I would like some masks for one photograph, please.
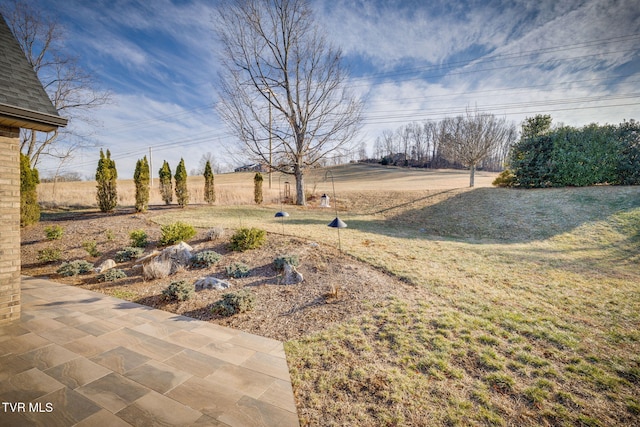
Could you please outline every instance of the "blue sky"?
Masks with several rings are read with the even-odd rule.
[[[579,126],[590,123],[620,123],[623,119],[640,118],[640,3],[636,0],[521,0],[421,1],[311,0],[318,23],[332,42],[341,47],[351,73],[350,86],[365,99],[365,119],[360,138],[371,146],[381,131],[414,121],[436,120],[461,113],[469,106],[503,116],[519,125],[524,118],[539,113],[551,114],[555,123]],[[242,155],[230,156],[239,147],[213,109],[216,100],[217,48],[211,21],[215,0],[96,1],[76,0],[34,0],[43,12],[56,17],[65,30],[65,47],[79,56],[82,64],[94,74],[99,85],[113,94],[113,103],[91,112],[96,125],[86,129],[95,148],[80,151],[64,168],[91,177],[95,172],[100,147],[110,150],[122,178],[132,178],[136,160],[153,150],[154,176],[164,159],[174,167],[183,156],[188,170],[196,168],[202,155],[210,151],[221,165],[231,167],[243,162]],[[43,177],[51,173],[58,163],[46,162],[39,167]]]

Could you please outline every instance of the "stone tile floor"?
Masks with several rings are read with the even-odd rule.
[[[284,348],[281,342],[158,310],[86,290],[41,279],[22,277],[22,314],[20,320],[0,327],[0,426],[110,426],[299,426]]]

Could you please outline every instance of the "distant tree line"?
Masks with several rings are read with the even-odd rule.
[[[508,169],[502,173],[496,181],[495,185],[529,188],[560,187],[565,186],[586,186],[599,184],[620,185],[640,185],[640,124],[634,120],[624,121],[618,125],[604,125],[592,124],[579,128],[568,126],[551,127],[551,116],[539,115],[524,121],[520,139],[511,149],[508,161]]]
[[[375,141],[373,148],[373,157],[382,164],[389,165],[429,168],[468,168],[495,171],[503,170],[511,145],[515,142],[517,135],[515,125],[503,118],[497,118],[495,115],[469,110],[465,114],[436,121],[429,121],[422,123],[414,122],[402,125],[395,130],[385,130]]]

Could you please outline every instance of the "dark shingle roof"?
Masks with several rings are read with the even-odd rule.
[[[43,130],[52,130],[59,126],[66,126],[67,120],[60,117],[49,98],[13,35],[4,19],[0,14],[0,124]]]

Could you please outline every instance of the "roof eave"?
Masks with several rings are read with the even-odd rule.
[[[0,103],[0,124],[7,126],[11,126],[48,132],[56,130],[59,127],[63,127],[67,125],[68,119],[55,115],[43,113],[31,110],[24,109],[9,105]]]

